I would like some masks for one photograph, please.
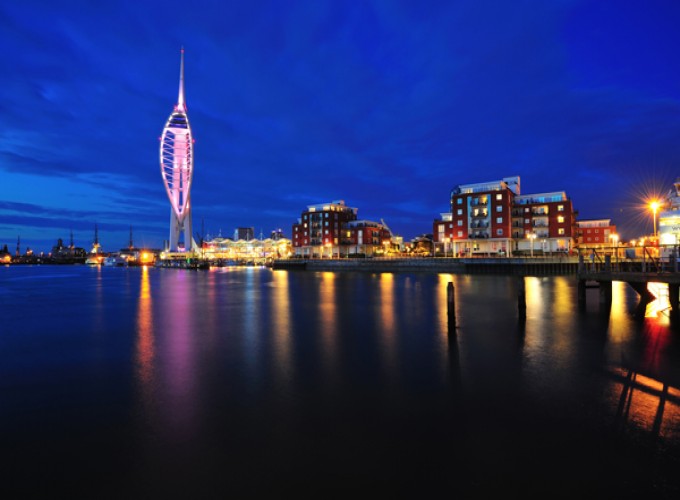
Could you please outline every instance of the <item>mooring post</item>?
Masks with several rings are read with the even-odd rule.
[[[448,323],[448,327],[450,333],[455,329],[456,325],[455,306],[455,292],[453,282],[450,281],[447,286],[447,301]]]
[[[526,293],[525,280],[524,276],[520,275],[518,279],[518,311],[519,319],[522,320],[526,319]]]

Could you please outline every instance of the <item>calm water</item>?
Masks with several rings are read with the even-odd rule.
[[[0,268],[0,430],[3,485],[26,496],[37,490],[51,492],[50,497],[125,498],[241,498],[268,493],[321,497],[402,494],[424,497],[444,486],[447,493],[481,498],[497,492],[516,497],[570,498],[591,494],[678,498],[680,477],[680,332],[662,304],[652,303],[636,318],[637,295],[624,283],[615,283],[612,310],[600,311],[596,290],[589,290],[585,311],[577,307],[575,277],[526,278],[527,316],[524,325],[517,320],[517,282],[515,277],[479,275],[324,273],[276,271],[256,268],[225,268],[202,272],[167,269],[18,266]],[[446,284],[455,284],[457,329],[447,332]]]

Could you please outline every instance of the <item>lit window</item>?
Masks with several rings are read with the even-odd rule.
[[[325,214],[326,219],[327,218],[328,218],[329,215],[327,211]]]
[[[562,205],[558,205],[557,210],[560,211],[564,211],[564,206]]]
[[[325,221],[325,225],[326,227],[330,224],[329,223],[328,221]]]
[[[445,225],[444,224],[440,224],[438,230],[438,232],[443,232],[445,228]]]
[[[563,223],[564,221],[564,217],[562,216],[558,216],[557,219],[558,223]]]
[[[502,200],[502,195],[503,194],[500,193],[496,194],[496,200]]]
[[[304,227],[307,228],[307,223],[304,223]]]
[[[526,212],[529,212],[530,209],[527,207],[523,210]]]
[[[524,223],[527,224],[531,223],[530,222],[530,219],[524,219]]]
[[[458,237],[462,237],[463,235],[463,231],[458,231],[457,233]]]
[[[462,226],[463,225],[463,221],[462,220],[458,220],[457,223],[458,226]]]
[[[463,198],[457,198],[457,204],[460,204],[458,205],[462,204],[463,200]]]
[[[449,228],[453,228],[453,223],[450,223],[449,226]]]
[[[503,218],[501,217],[497,217],[496,220],[497,223],[501,223],[503,222]]]
[[[564,235],[565,233],[565,229],[563,228],[559,228],[558,230],[558,234],[560,235]]]
[[[457,209],[457,215],[461,215],[463,214],[463,210],[461,209]]]
[[[499,206],[496,206],[496,211],[498,212],[502,212],[503,208],[501,205],[497,205]]]
[[[307,230],[306,232],[305,230],[304,235],[307,236],[308,234]]]
[[[329,232],[327,228],[325,231],[325,234],[328,234]]]

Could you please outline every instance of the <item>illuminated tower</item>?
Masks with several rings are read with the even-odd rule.
[[[184,91],[184,49],[181,48],[180,77],[178,101],[166,123],[161,137],[160,154],[160,161],[161,173],[171,206],[169,251],[177,251],[182,249],[193,250],[196,246],[192,236],[192,230],[190,192],[193,173],[193,146],[194,142],[186,110]]]

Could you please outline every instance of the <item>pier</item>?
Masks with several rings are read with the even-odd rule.
[[[641,304],[645,304],[658,298],[648,288],[648,283],[660,283],[666,285],[669,302],[672,312],[677,313],[680,307],[680,274],[677,260],[674,256],[666,261],[652,256],[644,255],[642,260],[635,260],[619,262],[617,257],[613,264],[609,254],[601,256],[593,254],[591,262],[587,264],[583,255],[579,255],[578,270],[578,300],[580,305],[585,303],[587,289],[592,288],[599,290],[600,305],[611,305],[612,295],[612,281],[625,282],[639,294]]]

